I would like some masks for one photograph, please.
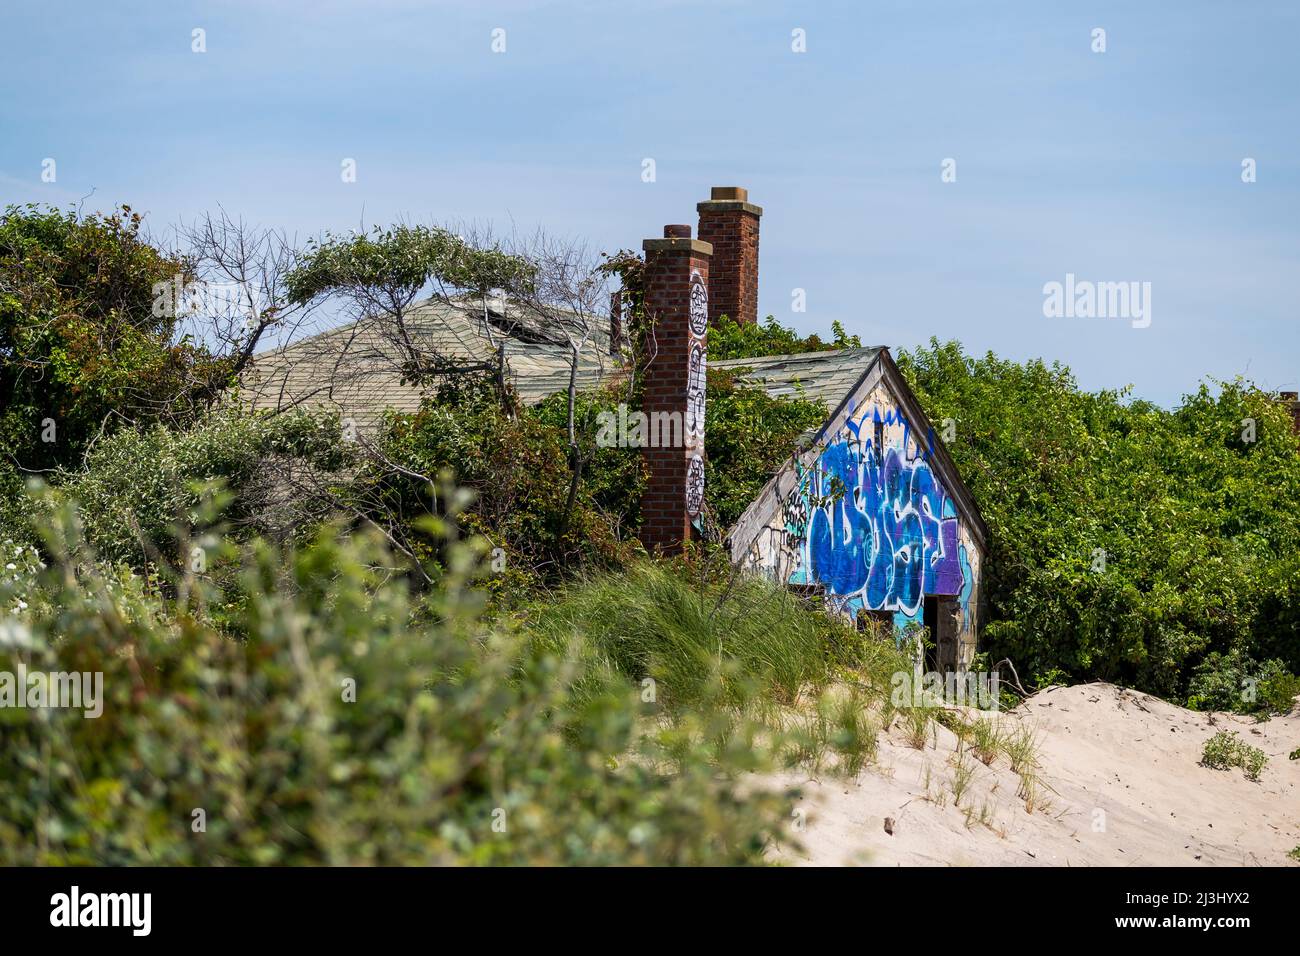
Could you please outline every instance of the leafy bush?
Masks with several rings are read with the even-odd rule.
[[[1300,693],[1300,679],[1289,673],[1282,662],[1276,659],[1259,663],[1248,658],[1237,649],[1225,654],[1213,652],[1196,668],[1189,686],[1188,706],[1199,710],[1229,710],[1241,713],[1284,714],[1291,710],[1295,696]]]
[[[171,430],[160,425],[121,431],[96,444],[86,456],[84,471],[60,486],[61,493],[79,501],[86,539],[102,559],[141,568],[157,560],[175,561],[176,526],[190,526],[213,482],[220,482],[233,497],[233,508],[224,516],[234,527],[248,533],[269,531],[271,527],[290,529],[305,521],[322,518],[320,509],[310,509],[300,497],[277,489],[295,467],[307,466],[332,472],[342,468],[348,460],[338,420],[323,414],[299,413],[268,417],[221,410],[205,417],[186,430]]]
[[[1258,780],[1262,770],[1267,763],[1267,757],[1262,750],[1251,746],[1242,741],[1236,732],[1219,731],[1207,741],[1204,747],[1201,764],[1212,769],[1229,769],[1233,767],[1241,767],[1248,778],[1252,780]]]
[[[771,315],[765,321],[741,326],[730,317],[724,315],[709,329],[708,350],[710,359],[719,360],[812,352],[861,347],[859,336],[848,336],[838,321],[832,323],[833,338],[828,343],[815,334],[802,338],[794,330],[784,327]]]
[[[1300,678],[1286,670],[1281,661],[1271,660],[1263,665],[1257,690],[1258,710],[1266,714],[1288,714],[1295,706],[1295,699],[1300,693]]]
[[[709,713],[686,713],[669,727],[647,719],[632,688],[584,667],[581,650],[557,654],[483,623],[467,578],[477,552],[451,543],[443,578],[416,604],[386,549],[372,536],[343,537],[328,527],[309,545],[283,553],[265,543],[228,551],[243,569],[242,641],[231,641],[206,623],[206,604],[219,599],[200,576],[187,575],[186,600],[163,601],[142,577],[101,566],[78,541],[76,514],[66,505],[53,510],[44,549],[53,557],[37,579],[47,601],[2,619],[0,669],[103,673],[103,715],[91,720],[79,710],[0,708],[0,865],[379,864],[727,864],[759,862],[789,811],[790,798],[738,783],[738,774],[768,765],[753,727]]]
[[[1120,392],[1083,393],[1066,367],[965,356],[958,344],[932,342],[930,347],[899,355],[899,364],[932,419],[955,418],[958,432],[949,449],[991,528],[991,552],[983,568],[990,610],[982,634],[992,658],[1010,657],[1039,684],[1051,673],[1130,684],[1176,700],[1185,697],[1195,668],[1212,653],[1228,654],[1234,649],[1255,662],[1277,657],[1292,672],[1300,671],[1300,585],[1296,585],[1296,553],[1300,551],[1300,457],[1289,414],[1267,394],[1242,382],[1225,383],[1214,393],[1205,385],[1170,412]]]
[[[141,234],[142,217],[125,206],[106,215],[84,215],[36,205],[6,207],[0,218],[0,376],[0,394],[6,398],[0,413],[0,453],[30,471],[76,466],[90,441],[134,422],[185,421],[228,376],[228,367],[195,343],[179,338],[175,311],[157,308],[156,283],[169,288],[192,277],[185,262],[152,246]]]
[[[569,511],[570,468],[563,414],[552,402],[539,410],[525,408],[509,415],[491,395],[470,392],[456,405],[428,399],[415,415],[393,415],[379,443],[384,460],[358,476],[351,489],[358,505],[372,515],[381,511],[409,524],[437,510],[429,482],[417,476],[435,477],[449,470],[459,485],[475,493],[475,501],[459,519],[466,534],[480,534],[505,551],[513,585],[527,589],[588,564],[608,567],[622,558],[625,536],[635,532],[641,474],[639,456],[622,449],[594,449],[594,416],[606,404],[600,396],[581,396],[579,419],[584,441],[596,456],[594,466],[585,468],[573,509]]]

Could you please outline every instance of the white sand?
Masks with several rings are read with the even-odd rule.
[[[1106,683],[1045,690],[999,721],[1038,727],[1042,805],[1029,812],[1017,793],[1021,780],[1001,755],[988,767],[969,756],[975,768],[968,791],[957,804],[951,794],[958,738],[941,727],[923,751],[909,746],[898,723],[881,736],[878,762],[852,780],[790,773],[776,779],[803,787],[804,828],[792,834],[804,847],[777,854],[784,863],[798,865],[1171,865],[1184,866],[1299,865],[1285,855],[1300,843],[1300,761],[1287,758],[1300,744],[1300,710],[1260,723],[1234,715],[1198,713]],[[1205,741],[1220,729],[1234,730],[1270,758],[1257,783],[1247,779],[1241,769],[1215,770],[1198,765]],[[893,835],[886,833],[885,818],[892,818]]]

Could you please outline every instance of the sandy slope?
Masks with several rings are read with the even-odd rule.
[[[795,865],[1186,865],[1191,866],[1296,865],[1285,853],[1300,844],[1300,761],[1287,758],[1300,744],[1300,709],[1259,724],[1248,718],[1192,712],[1147,695],[1099,683],[1045,690],[1000,721],[1028,721],[1040,730],[1040,772],[1046,804],[1029,812],[1017,793],[1021,781],[1001,756],[989,768],[972,759],[975,769],[969,791],[956,806],[951,791],[957,737],[942,727],[924,751],[909,747],[897,725],[881,737],[878,763],[853,781],[788,774],[779,781],[799,783],[804,792],[803,852],[784,851],[779,858]],[[1267,753],[1269,761],[1258,782],[1247,780],[1241,770],[1217,771],[1198,765],[1204,742],[1219,729],[1237,730],[1243,739]],[[885,818],[892,818],[893,835],[886,832]]]

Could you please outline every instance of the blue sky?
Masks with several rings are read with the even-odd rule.
[[[254,222],[306,235],[396,220],[476,220],[585,238],[600,250],[633,247],[668,223],[695,222],[694,204],[715,184],[743,185],[763,208],[760,309],[804,331],[825,331],[836,318],[867,343],[906,348],[936,336],[1009,357],[1062,359],[1088,388],[1134,386],[1135,394],[1169,405],[1204,377],[1245,374],[1268,388],[1296,388],[1300,371],[1300,2],[1154,2],[705,2],[701,0],[442,2],[297,0],[151,3],[8,2],[3,14],[6,67],[0,74],[0,202],[73,202],[93,190],[88,209],[126,202],[147,213],[154,231],[219,205]],[[1151,282],[1151,326],[1115,319],[1045,318],[1043,286],[1070,273],[1087,280]],[[192,29],[206,30],[207,53],[191,53]],[[806,30],[807,53],[791,52],[791,30]],[[341,182],[340,162],[356,159],[357,182]],[[40,181],[44,158],[57,160],[57,182]],[[807,312],[791,313],[793,289],[806,289]],[[1257,182],[1241,182],[1243,158],[1257,161]],[[1106,53],[1092,52],[1092,29],[1106,29]],[[944,159],[956,159],[957,182],[940,181]],[[506,52],[491,52],[493,29],[505,29]],[[645,157],[656,160],[656,182],[641,181]]]

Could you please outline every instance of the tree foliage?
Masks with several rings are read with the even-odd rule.
[[[352,459],[340,436],[338,419],[327,414],[302,412],[271,417],[224,410],[205,416],[186,429],[169,429],[161,425],[124,430],[96,445],[88,454],[84,471],[58,487],[58,495],[79,502],[87,541],[101,558],[142,568],[160,557],[178,559],[172,552],[177,528],[192,525],[212,487],[219,485],[231,500],[225,516],[231,531],[244,537],[284,530],[291,534],[309,529],[328,515],[328,508],[293,495],[284,482],[296,467],[310,467],[323,474],[340,471]]]
[[[0,393],[6,397],[0,416],[0,460],[27,473],[77,465],[89,442],[129,424],[181,420],[196,411],[194,397],[208,393],[210,383],[223,377],[223,366],[199,344],[177,335],[177,313],[160,303],[158,287],[170,288],[192,277],[186,261],[157,249],[141,235],[142,216],[125,206],[108,214],[88,215],[31,205],[8,207],[0,218]]]
[[[480,249],[446,228],[404,225],[387,228],[376,228],[367,234],[330,235],[310,243],[300,266],[288,279],[288,294],[291,301],[301,302],[336,293],[363,291],[379,302],[385,295],[406,302],[434,283],[442,288],[478,292],[526,287],[535,278],[527,263],[498,249]]]
[[[839,321],[832,322],[832,338],[829,342],[814,334],[802,337],[792,329],[783,326],[770,314],[764,322],[741,325],[725,314],[710,328],[708,344],[710,359],[720,360],[791,354],[861,347],[860,337],[847,335]]]
[[[357,475],[348,492],[360,508],[376,519],[410,525],[441,510],[436,498],[436,479],[446,473],[475,497],[458,519],[464,532],[478,534],[503,550],[507,576],[492,583],[499,587],[526,589],[593,565],[606,566],[621,559],[636,528],[641,472],[639,456],[624,449],[595,447],[595,414],[614,405],[610,394],[581,393],[576,412],[579,439],[596,461],[596,466],[585,470],[572,513],[568,513],[570,473],[566,427],[567,397],[558,394],[538,408],[521,407],[515,414],[506,413],[487,388],[458,390],[456,402],[430,397],[414,415],[391,415],[377,443],[377,456]],[[422,553],[427,557],[434,553],[427,544]]]
[[[966,356],[957,343],[932,345],[899,355],[899,364],[932,419],[955,418],[958,436],[949,447],[993,534],[985,574],[989,605],[983,636],[993,657],[1008,656],[1038,680],[1101,679],[1131,684],[1170,698],[1185,696],[1194,670],[1212,654],[1237,652],[1257,661],[1278,657],[1293,671],[1300,670],[1296,557],[1300,549],[1300,460],[1289,414],[1266,393],[1243,381],[1203,385],[1172,412],[1113,391],[1085,393],[1065,366]]]

